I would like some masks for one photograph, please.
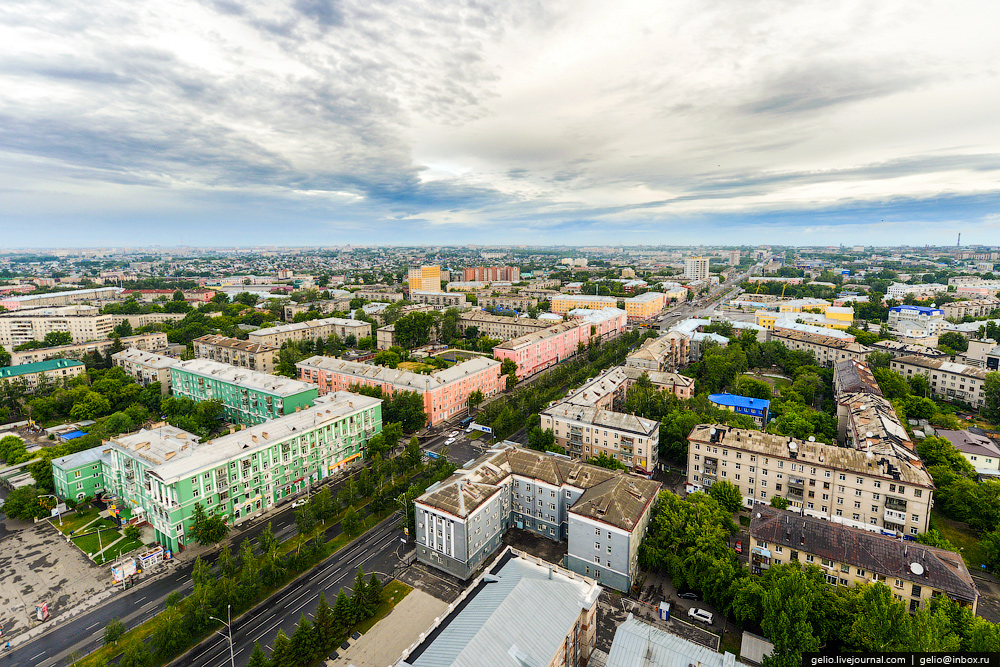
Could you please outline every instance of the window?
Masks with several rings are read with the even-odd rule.
[[[922,490],[920,489],[914,489],[914,496],[920,498],[918,497],[922,497]]]
[[[859,569],[856,570],[856,572],[857,576],[861,577],[865,577],[866,573],[864,569]]]
[[[790,560],[798,561],[798,552],[794,550],[790,550]]]
[[[607,553],[610,554],[612,553],[612,547],[609,545],[607,548]]]
[[[903,586],[903,581],[900,579],[894,579],[894,584],[896,588],[902,588]]]
[[[846,480],[846,476],[844,473],[840,473],[838,477],[840,481],[844,481]]]
[[[922,592],[922,589],[920,585],[914,584],[913,583],[912,588],[911,595],[914,597],[920,597]]]
[[[856,483],[860,485],[863,484],[863,478],[859,477],[856,477]]]
[[[849,573],[850,569],[849,565],[843,564],[842,563],[840,570],[843,573]]]
[[[837,577],[832,575],[825,575],[825,579],[828,584],[835,586],[837,585]]]
[[[810,554],[807,554],[806,557],[806,562],[809,563],[813,563],[814,561],[814,556]]]
[[[595,542],[595,546],[594,544],[595,550],[599,550],[600,548],[600,544],[599,542]]]
[[[874,487],[877,488],[881,488],[881,482],[879,481],[875,481],[874,483]]]

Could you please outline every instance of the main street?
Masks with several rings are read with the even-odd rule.
[[[71,664],[70,656],[75,653],[86,654],[100,647],[104,628],[111,619],[120,618],[129,629],[139,625],[163,610],[167,596],[176,591],[183,597],[190,593],[192,586],[191,576],[194,562],[188,561],[176,566],[167,564],[162,566],[175,568],[169,574],[155,578],[126,591],[120,592],[103,604],[80,614],[71,620],[57,623],[52,618],[53,629],[28,643],[0,655],[0,667],[27,665],[46,667]],[[230,533],[229,540],[235,551],[244,539],[249,538],[253,544],[269,522],[276,537],[282,541],[292,537],[297,531],[290,502],[286,502],[274,514],[238,527]],[[335,494],[347,479],[346,475],[331,482],[331,492]],[[218,555],[218,550],[203,555],[205,563],[214,563]],[[325,539],[332,539],[339,531],[339,524],[328,528]]]

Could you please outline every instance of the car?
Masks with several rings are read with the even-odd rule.
[[[292,504],[292,508],[296,508],[304,505],[308,503],[309,499],[305,497],[295,500]]]
[[[676,593],[678,598],[696,601],[701,601],[701,596],[697,592],[690,590],[680,590]]]
[[[713,621],[713,613],[697,608],[691,608],[688,612],[688,616],[689,618],[703,623],[707,625],[711,625]]]
[[[454,431],[449,434],[451,438],[453,438],[459,435],[461,433],[458,431]]]
[[[448,438],[445,442],[445,444],[452,444],[455,440],[455,438],[453,436],[452,438]]]
[[[738,555],[743,553],[743,545],[741,540],[737,540],[735,544],[735,551]]]
[[[467,433],[471,433],[475,430],[473,426],[469,426],[465,431]]]

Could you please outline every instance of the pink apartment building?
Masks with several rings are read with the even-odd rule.
[[[554,365],[576,353],[580,342],[588,343],[590,336],[590,327],[577,321],[569,321],[504,342],[493,349],[494,357],[501,361],[511,358],[517,365],[517,376],[521,378],[529,376],[547,367]]]
[[[299,379],[318,385],[321,396],[334,391],[349,391],[352,385],[379,387],[386,393],[401,391],[416,392],[422,396],[426,413],[432,426],[458,414],[466,412],[468,395],[479,389],[486,399],[499,393],[504,387],[500,377],[500,362],[484,357],[475,357],[466,361],[428,375],[413,372],[322,356],[314,356],[296,364]]]
[[[628,317],[627,312],[617,308],[609,308],[602,310],[579,309],[570,311],[568,314],[571,320],[591,327],[588,336],[598,336],[605,339],[615,337],[625,331]]]

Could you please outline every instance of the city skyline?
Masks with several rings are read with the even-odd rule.
[[[953,245],[959,231],[967,245],[1000,243],[1000,129],[991,110],[1000,104],[995,4],[972,1],[868,4],[683,2],[664,12],[652,2],[614,7],[595,2],[434,5],[416,0],[388,5],[326,0],[292,0],[262,8],[235,0],[181,3],[166,9],[108,0],[95,18],[92,8],[66,2],[9,4],[0,11],[0,32],[8,56],[0,66],[0,171],[5,247],[408,244],[649,245]]]

